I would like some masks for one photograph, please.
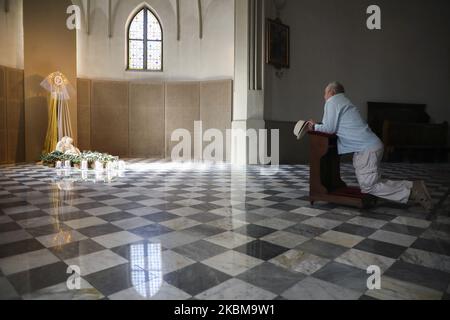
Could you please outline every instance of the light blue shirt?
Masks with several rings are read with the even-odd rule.
[[[353,105],[351,101],[343,94],[339,94],[330,98],[326,103],[324,117],[322,123],[314,126],[315,131],[331,134],[336,134],[338,137],[338,152],[340,155],[378,149],[383,148],[383,144],[379,138],[375,135],[369,127],[366,121],[363,120],[357,107]]]

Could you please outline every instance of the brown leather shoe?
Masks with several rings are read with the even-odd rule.
[[[413,185],[413,187],[411,191],[411,200],[412,200],[422,206],[425,210],[429,211],[429,212],[433,210],[433,208],[432,199],[424,182],[425,181],[415,181]]]

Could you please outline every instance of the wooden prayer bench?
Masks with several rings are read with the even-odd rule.
[[[366,208],[372,206],[376,203],[376,198],[370,195],[363,194],[359,188],[347,186],[345,182],[341,179],[340,168],[340,160],[337,148],[337,136],[316,132],[309,132],[310,140],[310,201],[312,206],[317,201],[322,201],[342,205],[351,206],[359,208]]]

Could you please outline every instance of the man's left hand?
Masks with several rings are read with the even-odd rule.
[[[317,123],[313,120],[309,120],[308,123],[308,130],[310,131],[314,131],[314,125]]]

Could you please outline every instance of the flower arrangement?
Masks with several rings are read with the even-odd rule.
[[[41,155],[41,160],[44,166],[55,167],[57,161],[62,161],[60,162],[70,161],[73,167],[80,167],[82,161],[85,160],[87,161],[90,168],[94,168],[95,162],[99,161],[104,165],[109,162],[117,161],[119,157],[115,157],[106,153],[95,152],[89,151],[83,151],[80,155],[70,154],[65,154],[58,151],[56,151],[49,153]]]
[[[54,167],[57,161],[65,161],[62,159],[66,156],[64,154],[58,151],[54,151],[54,152],[46,154],[41,155],[41,160],[44,166]]]

